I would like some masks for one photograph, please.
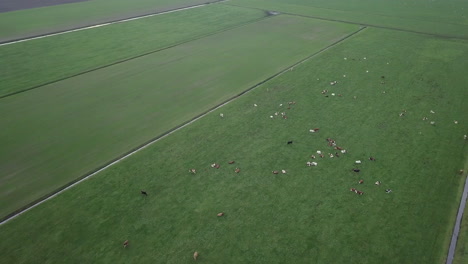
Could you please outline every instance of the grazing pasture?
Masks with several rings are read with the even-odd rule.
[[[77,178],[118,157],[129,150],[154,138],[242,92],[278,72],[358,30],[359,26],[288,16],[275,16],[260,21],[193,41],[152,54],[11,96],[0,99],[0,126],[7,129],[0,130],[0,169],[2,173],[0,189],[0,216],[4,216]]]
[[[457,173],[465,164],[467,149],[463,136],[468,129],[466,97],[466,63],[468,59],[468,42],[373,28],[369,28],[316,56],[129,158],[1,227],[0,261],[7,263],[59,262],[74,263],[192,263],[196,251],[197,261],[211,263],[443,263],[464,178]],[[285,16],[261,21],[242,32],[262,32],[261,37],[280,28],[298,43],[296,28],[308,22]],[[219,47],[228,47],[233,56],[216,65],[245,65],[236,60],[236,48],[243,43],[220,33]],[[272,54],[280,40],[265,38],[269,45],[248,34],[252,41]],[[246,47],[252,64],[263,53]],[[331,141],[347,151],[331,158],[328,153],[336,154]],[[206,55],[193,44],[187,50],[195,54]],[[213,56],[221,56],[224,51],[207,46]],[[228,69],[234,80],[239,76],[248,79],[246,74],[236,74]],[[129,111],[126,101],[120,98],[123,112]],[[251,64],[248,70],[259,72],[260,66]],[[206,38],[201,47],[219,40]],[[356,188],[365,193],[358,196],[349,189]],[[306,166],[307,161],[317,161],[317,166]],[[136,74],[127,64],[127,75]],[[183,107],[182,100],[176,97],[177,107]],[[318,151],[326,155],[310,159]],[[103,148],[104,139],[93,143]],[[152,121],[140,119],[140,123],[149,125]],[[89,94],[98,97],[100,88]],[[149,89],[142,94],[151,99]],[[150,104],[136,97],[141,105]],[[210,167],[214,163],[221,165],[218,169]],[[112,121],[123,122],[115,115]],[[145,190],[148,195],[142,196],[140,190]],[[128,247],[121,246],[128,239]],[[222,85],[231,83],[223,79]],[[271,173],[283,170],[287,173]]]
[[[134,0],[130,1],[126,0],[91,0],[77,3],[51,6],[40,8],[21,10],[4,13],[0,13],[0,41],[6,41],[19,38],[23,38],[35,35],[46,34],[51,32],[62,31],[80,27],[88,26],[140,15],[156,13],[189,6],[213,2],[208,0]]]
[[[242,6],[276,11],[333,20],[377,26],[440,35],[468,39],[468,2],[459,0],[433,1],[426,1],[418,0],[414,1],[398,0],[353,0],[349,1],[337,0],[295,0],[291,1],[277,0],[233,0],[225,3],[225,4]]]
[[[29,89],[100,67],[166,48],[248,23],[252,23],[267,16],[265,12],[258,10],[218,5],[210,5],[205,7],[178,12],[87,30],[4,46],[0,46],[0,61],[9,62],[0,64],[0,97],[13,93]]]

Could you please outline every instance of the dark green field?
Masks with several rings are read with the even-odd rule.
[[[445,263],[450,240],[467,170],[468,99],[468,43],[463,10],[468,4],[462,1],[414,1],[410,3],[377,1],[259,1],[232,0],[224,3],[62,36],[0,47],[0,51],[10,63],[9,74],[0,77],[1,91],[18,90],[150,51],[167,48],[135,59],[0,99],[0,167],[0,215],[5,215],[87,173],[139,145],[183,123],[250,88],[255,88],[106,170],[0,226],[0,263],[192,263],[195,250],[200,254],[197,263]],[[30,78],[24,84],[14,85],[22,80],[21,69],[27,57],[20,53],[23,46],[33,50],[32,62],[48,59],[41,51],[57,42],[57,56],[46,63],[54,66],[37,73],[29,67]],[[455,263],[466,263],[467,224],[463,221]],[[116,46],[99,54],[100,37],[106,46],[113,38],[129,49],[123,52]],[[327,138],[331,138],[347,152],[342,153],[327,145]],[[94,41],[83,47],[72,41],[94,36]],[[266,16],[265,9],[296,14]],[[310,18],[317,8],[325,20]],[[365,194],[358,195],[349,189],[356,188]],[[210,168],[212,163],[220,163],[220,169]],[[66,54],[64,43],[74,51]],[[319,165],[310,167],[305,163],[314,161]],[[129,239],[129,248],[121,247]],[[147,190],[147,198],[139,190]],[[439,27],[430,26],[438,20]]]

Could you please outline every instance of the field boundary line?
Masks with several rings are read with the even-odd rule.
[[[460,202],[456,218],[455,223],[452,234],[449,248],[446,261],[446,264],[452,264],[454,259],[460,230],[464,212],[466,205],[468,194],[468,176],[467,174],[465,181],[464,187],[460,201]]]
[[[213,1],[209,1],[205,3],[201,4],[192,5],[171,9],[165,11],[161,11],[123,18],[120,19],[110,20],[106,22],[97,24],[93,24],[85,26],[73,28],[65,30],[55,31],[47,33],[20,38],[9,40],[4,41],[0,41],[0,47],[3,46],[38,39],[70,33],[90,29],[121,23],[127,22],[140,19],[171,13],[191,9],[205,6],[208,5],[228,1],[230,0],[215,0]]]
[[[191,39],[185,40],[171,45],[147,52],[131,57],[115,61],[111,63],[77,73],[57,79],[44,83],[30,87],[25,89],[2,95],[0,95],[0,100],[4,98],[22,93],[55,83],[62,81],[82,75],[109,67],[136,59],[159,52],[179,46],[185,44],[221,33],[228,31],[264,20],[273,17],[273,15],[266,15],[266,16],[259,18],[240,24],[231,27],[225,28],[209,33],[195,37]]]
[[[189,120],[153,138],[123,154],[79,178],[44,196],[15,211],[0,219],[0,226],[5,224],[19,216],[60,194],[110,167],[120,162],[155,143],[160,140],[189,125],[207,115],[208,114],[213,112],[233,101],[241,96],[246,94],[256,88],[281,75],[291,70],[295,67],[326,51],[331,48],[364,30],[367,27],[362,27],[357,30],[343,37],[338,40],[291,65],[288,66],[276,73],[239,93],[201,113]]]
[[[378,28],[397,31],[412,33],[426,35],[431,36],[448,39],[453,39],[468,40],[468,37],[456,36],[438,34],[426,32],[417,31],[413,30],[398,28],[386,26],[382,26],[371,24],[355,22],[343,20],[327,18],[320,17],[307,15],[295,14],[296,13],[283,12],[279,10],[275,10],[281,14],[310,18],[320,20],[350,24],[363,26],[368,27]],[[273,11],[260,8],[243,6],[230,3],[222,3],[225,5],[254,9],[266,11]]]

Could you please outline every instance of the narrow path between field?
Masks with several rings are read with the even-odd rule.
[[[187,6],[169,10],[167,11],[158,12],[142,15],[134,16],[116,20],[109,21],[105,23],[98,24],[66,30],[62,31],[58,31],[34,36],[17,39],[5,41],[0,41],[0,47],[3,46],[27,41],[49,37],[59,35],[85,30],[121,23],[160,15],[181,11],[196,8],[205,6],[210,4],[228,1],[230,0],[215,0],[213,1],[202,4]]]
[[[453,231],[449,249],[447,258],[446,263],[447,264],[452,264],[454,257],[455,252],[458,238],[460,229],[461,223],[466,205],[466,203],[468,195],[468,175],[466,178],[464,187],[456,219],[455,224]]]
[[[291,70],[295,67],[326,51],[331,48],[364,30],[367,27],[363,27],[351,33],[331,44],[293,64],[252,86],[240,93],[196,116],[190,120],[146,142],[104,165],[87,175],[85,175],[70,183],[50,194],[37,200],[5,217],[1,219],[0,226],[8,222],[45,202],[53,198],[67,190],[92,177],[102,171],[114,165],[140,151],[148,147],[154,143],[189,125],[194,122],[200,119],[206,115],[220,108],[261,85]]]
[[[307,15],[302,15],[293,13],[283,12],[278,10],[274,10],[282,14],[310,18],[327,21],[337,22],[350,24],[359,25],[367,27],[379,28],[398,31],[411,33],[427,35],[437,37],[444,38],[457,39],[468,40],[468,37],[465,37],[445,35],[417,31],[411,30],[392,27],[361,23],[343,20],[327,18],[320,17]],[[266,12],[271,11],[273,10],[268,10],[260,8],[250,7],[243,6],[230,3],[225,5],[235,6],[238,7],[247,8],[265,11]]]

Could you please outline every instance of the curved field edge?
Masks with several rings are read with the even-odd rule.
[[[465,264],[468,258],[468,241],[467,237],[468,229],[468,217],[467,208],[465,208],[465,212],[463,218],[459,238],[458,237],[457,247],[453,261],[454,264]]]
[[[208,3],[214,3],[219,1],[195,0],[160,0],[156,1],[146,0],[138,0],[129,2],[125,0],[95,0],[64,5],[48,6],[47,7],[16,11],[4,13],[0,13],[0,41],[5,41],[52,33],[114,21],[121,19],[167,11],[179,8]]]
[[[3,98],[0,112],[9,114],[0,116],[0,124],[10,129],[0,131],[1,136],[0,165],[3,173],[0,189],[2,215],[6,215],[105,164],[109,161],[185,122],[304,58],[313,53],[358,30],[357,26],[347,25],[286,16],[277,16],[259,22],[197,40],[166,50],[52,84],[42,88]]]
[[[303,0],[288,2],[281,0],[268,1],[262,0],[233,0],[223,4],[256,8],[294,14],[343,22],[357,23],[368,26],[382,27],[392,29],[438,35],[442,37],[452,37],[468,39],[468,22],[466,12],[468,5],[466,2],[458,1],[448,1],[438,2],[431,1],[424,3],[420,2],[394,1],[374,1],[362,0],[346,2],[337,0],[331,1],[305,1]]]
[[[54,262],[58,260],[69,263],[130,261],[176,263],[189,263],[195,250],[200,253],[200,260],[216,263],[254,262],[259,263],[346,263],[379,263],[391,260],[400,263],[441,263],[445,258],[444,251],[452,225],[451,221],[462,179],[456,172],[463,165],[466,146],[463,135],[467,128],[466,107],[461,96],[466,77],[461,66],[468,55],[467,42],[449,41],[381,30],[366,30],[275,79],[89,180],[2,226],[0,245],[3,260],[18,262],[45,261]],[[304,165],[316,151],[333,152],[325,143],[329,136],[349,152],[339,157],[316,159],[319,165],[311,168]],[[365,191],[362,197],[348,191],[352,187]],[[128,238],[131,246],[123,250],[121,243]],[[287,120],[276,116],[275,112],[286,112]],[[270,171],[285,169],[288,173],[275,175]],[[220,169],[211,168],[210,163],[221,163]],[[148,197],[139,196],[141,188],[148,192]],[[350,170],[357,166],[362,170],[358,175]],[[29,236],[48,243],[34,243]],[[187,171],[195,167],[198,174],[192,175]],[[309,133],[311,128],[320,128],[319,133]],[[218,212],[225,212],[225,217],[215,217]],[[377,157],[375,163],[368,160],[369,156]],[[383,182],[381,186],[373,185],[376,180]],[[360,166],[353,163],[358,159],[363,161]],[[242,170],[238,175],[234,171],[236,166]],[[226,163],[231,160],[237,161],[232,166]],[[364,179],[364,184],[358,185],[358,179]],[[329,86],[334,79],[338,85]],[[330,90],[326,95],[321,93],[325,89]],[[290,100],[296,103],[288,108]]]
[[[242,8],[217,5],[210,5],[205,7],[177,12],[114,25],[39,39],[0,47],[0,60],[8,62],[0,65],[0,70],[2,74],[0,78],[0,99],[5,96],[40,87],[46,84],[67,78],[103,67],[167,48],[236,27],[257,21],[267,16],[263,11]]]

